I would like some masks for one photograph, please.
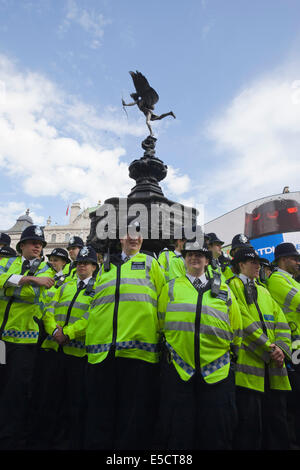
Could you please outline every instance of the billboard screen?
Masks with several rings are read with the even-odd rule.
[[[229,252],[230,246],[233,236],[239,233],[243,233],[250,239],[253,246],[258,252],[260,256],[273,261],[274,257],[274,249],[276,245],[282,242],[293,242],[300,253],[300,191],[297,192],[287,193],[271,196],[253,201],[238,208],[206,224],[205,225],[205,233],[214,232],[220,239],[224,240],[224,251]]]

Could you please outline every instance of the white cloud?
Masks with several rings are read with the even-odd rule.
[[[45,77],[36,73],[20,71],[14,63],[4,56],[0,56],[0,79],[2,93],[0,112],[0,166],[2,178],[8,178],[12,185],[24,192],[24,197],[38,198],[42,196],[59,197],[65,201],[80,200],[87,206],[94,206],[99,199],[103,200],[113,196],[126,196],[135,183],[128,178],[128,164],[122,160],[126,153],[125,149],[120,145],[119,135],[145,136],[145,123],[141,120],[131,124],[121,115],[122,111],[109,107],[99,114],[91,105],[87,105],[68,95]],[[184,194],[189,188],[189,178],[185,175],[180,175],[176,169],[170,168],[166,183],[171,192],[178,195]],[[36,207],[40,214],[42,207]],[[34,222],[41,223],[38,217]],[[12,216],[15,220],[15,211]]]
[[[66,16],[63,22],[60,27],[60,33],[65,33],[69,29],[72,24],[76,24],[89,34],[91,38],[90,47],[94,49],[98,49],[102,45],[101,41],[104,35],[104,30],[107,25],[111,23],[111,20],[105,18],[102,14],[97,12],[93,10],[88,10],[79,6],[75,0],[68,0],[67,5],[67,9]]]
[[[174,168],[173,167],[168,165],[168,172],[166,178],[163,183],[164,186],[166,186],[168,192],[172,194],[181,195],[189,191],[191,186],[191,181],[188,175],[180,175],[179,170]]]
[[[300,161],[299,157],[300,141],[300,80],[300,67],[298,73],[287,66],[283,68],[275,70],[267,76],[263,77],[244,87],[221,113],[208,123],[205,135],[214,142],[218,159],[214,159],[215,165],[210,177],[210,183],[206,189],[208,198],[214,198],[216,215],[221,215],[223,211],[232,209],[257,198],[273,194],[280,193],[285,185],[290,186],[290,190],[299,190]]]
[[[18,217],[25,214],[27,207],[24,202],[10,202],[5,204],[1,203],[0,206],[0,231],[6,230],[11,228],[15,224]],[[39,215],[33,210],[29,214],[35,224],[45,225],[45,221],[44,217]],[[30,206],[35,208],[34,209],[39,209],[38,205],[33,204]]]

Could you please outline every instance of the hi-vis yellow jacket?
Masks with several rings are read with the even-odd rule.
[[[227,378],[229,371],[232,346],[238,347],[241,342],[241,334],[242,322],[238,304],[227,285],[222,280],[218,293],[212,294],[209,281],[203,294],[198,294],[198,292],[186,276],[182,276],[171,281],[164,286],[159,301],[159,313],[161,321],[161,326],[164,333],[166,346],[173,364],[182,380],[187,381],[198,371],[207,383],[215,383]]]
[[[292,343],[292,349],[300,349],[300,284],[289,274],[287,272],[280,269],[276,269],[267,280],[266,283],[267,288],[272,296],[281,308],[291,329]]]
[[[271,349],[270,345],[273,343],[280,347],[285,354],[287,358],[291,358],[291,334],[289,326],[283,313],[279,306],[270,295],[266,288],[256,284],[257,294],[257,300],[253,300],[252,303],[248,303],[246,299],[244,285],[242,280],[237,276],[229,281],[229,285],[239,304],[243,322],[243,341],[238,354],[238,358],[236,366],[236,385],[263,392],[265,387],[265,377],[267,368],[271,389],[286,390],[291,390],[285,363],[281,369],[270,358]]]
[[[46,332],[48,336],[42,344],[42,348],[47,349],[52,349],[58,351],[59,346],[52,336],[57,324],[63,327],[63,333],[69,336],[70,342],[61,348],[65,354],[73,355],[78,357],[82,357],[86,355],[85,340],[85,336],[89,312],[89,307],[93,299],[95,292],[95,282],[94,277],[90,279],[89,283],[86,287],[79,291],[77,287],[77,278],[74,278],[64,283],[57,290],[52,300],[44,310],[43,320]]]
[[[27,284],[19,287],[8,287],[7,282],[12,274],[21,274],[22,264],[22,256],[14,258],[10,258],[6,264],[0,268],[0,324],[3,330],[2,337],[3,340],[16,343],[36,343],[39,335],[39,328],[33,317],[41,318],[43,307],[42,299],[45,288]],[[41,262],[34,274],[37,277],[53,277],[53,271],[46,262]],[[24,275],[28,274],[29,270],[27,270]]]
[[[158,258],[158,262],[161,267],[163,270],[165,277],[166,281],[169,281],[169,273],[171,260],[177,255],[173,251],[166,248],[159,254]]]
[[[88,355],[88,362],[93,364],[102,362],[107,356],[110,350],[114,356],[138,359],[148,362],[155,363],[159,361],[159,324],[157,312],[157,300],[165,281],[163,273],[156,259],[144,253],[138,253],[129,260],[122,264],[117,264],[110,263],[110,270],[105,272],[102,264],[98,283],[95,288],[96,293],[90,307],[86,337],[86,343]]]

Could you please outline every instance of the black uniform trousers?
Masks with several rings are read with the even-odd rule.
[[[292,388],[292,392],[288,394],[287,398],[288,404],[288,417],[290,433],[291,441],[292,444],[297,447],[298,451],[300,448],[300,365],[292,365],[292,367],[288,369],[288,373],[290,382]]]
[[[290,450],[290,440],[287,415],[287,397],[290,392],[270,389],[267,378],[265,381],[265,391],[261,392],[242,387],[236,387],[236,398],[239,420],[234,441],[234,450]]]
[[[207,384],[200,374],[196,374],[187,381],[183,381],[173,365],[164,361],[161,368],[161,386],[159,419],[156,430],[156,447],[162,450],[232,450],[233,433],[237,422],[237,416],[235,402],[234,376],[231,369],[227,378],[215,384]]]
[[[29,404],[31,399],[33,387],[33,374],[35,363],[37,348],[36,344],[27,344],[13,343],[6,341],[6,364],[0,366],[1,383],[0,398],[0,450],[20,450],[26,448],[26,443],[28,419],[30,420]]]
[[[86,388],[87,402],[86,425],[85,433],[86,437],[86,449],[117,450],[148,450],[153,448],[154,427],[157,419],[158,405],[158,395],[159,365],[136,359],[108,356],[104,361],[98,364],[87,364]]]
[[[85,407],[84,384],[86,361],[86,357],[81,358],[50,350],[41,349],[38,353],[37,366],[35,372],[34,387],[31,404],[31,418],[28,434],[28,449],[35,450],[81,450],[84,446],[84,436],[83,438]]]

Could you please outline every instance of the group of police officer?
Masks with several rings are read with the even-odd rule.
[[[300,445],[299,419],[300,415],[300,376],[297,351],[300,347],[300,285],[296,280],[299,275],[300,255],[292,243],[282,243],[275,248],[274,264],[261,259],[243,234],[233,237],[229,258],[222,251],[223,242],[213,233],[206,235],[204,245],[195,240],[175,240],[174,250],[164,249],[158,257],[142,250],[143,239],[138,231],[120,240],[120,252],[101,263],[94,247],[85,245],[80,237],[71,237],[67,250],[55,248],[44,262],[42,252],[46,244],[42,228],[34,225],[26,228],[22,233],[15,252],[11,249],[8,235],[0,234],[0,449],[37,449],[194,450],[292,449]]]

